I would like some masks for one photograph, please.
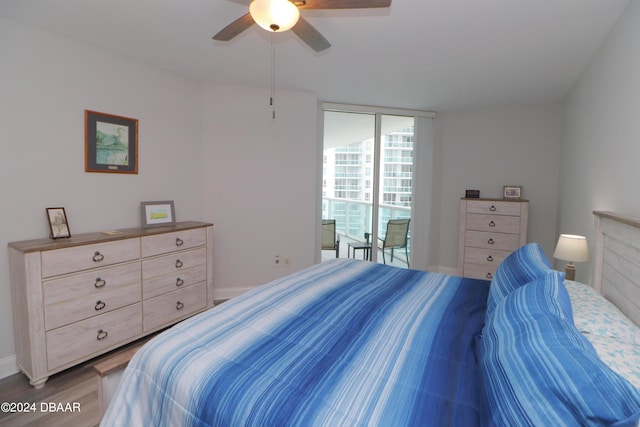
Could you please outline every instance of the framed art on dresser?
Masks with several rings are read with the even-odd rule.
[[[503,198],[506,199],[521,199],[522,197],[522,186],[504,186],[503,189]]]
[[[55,208],[46,208],[47,217],[49,225],[50,231],[50,236],[52,239],[63,238],[67,238],[71,237],[70,229],[68,223],[65,210],[63,207],[59,207]]]
[[[141,202],[142,220],[142,227],[145,228],[156,226],[163,226],[175,224],[175,209],[173,201],[152,201],[148,202]]]

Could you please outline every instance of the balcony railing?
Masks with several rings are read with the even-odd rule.
[[[372,203],[342,199],[322,197],[322,218],[336,220],[336,229],[338,233],[351,239],[358,241],[364,241],[364,232],[371,233]],[[384,204],[380,204],[380,211],[378,219],[378,230],[384,232],[388,219],[405,218],[411,218],[411,208]]]

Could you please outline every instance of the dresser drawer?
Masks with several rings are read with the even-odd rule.
[[[42,276],[44,278],[95,268],[138,259],[140,256],[140,239],[127,239],[125,240],[105,242],[96,244],[78,246],[62,249],[41,252],[42,270]]]
[[[482,231],[519,234],[520,230],[520,217],[515,216],[491,215],[487,214],[467,214],[467,229]]]
[[[467,213],[489,214],[504,215],[520,216],[521,212],[521,203],[520,203],[487,200],[467,200]]]
[[[464,243],[465,247],[485,248],[494,250],[513,251],[519,247],[520,243],[520,236],[516,234],[512,234],[502,233],[467,230],[465,233],[465,238]]]
[[[193,268],[154,277],[147,279],[143,282],[143,299],[148,299],[165,293],[192,285],[197,283],[206,281],[207,275],[207,268],[204,263]]]
[[[488,266],[468,263],[464,263],[464,269],[463,276],[466,277],[485,280],[489,280],[493,279],[497,266]]]
[[[94,296],[98,297],[108,290],[118,288],[132,284],[140,284],[141,280],[141,267],[139,262],[133,262],[89,271],[81,273],[48,280],[43,282],[44,300],[45,305],[48,306],[86,296]]]
[[[117,309],[140,301],[140,287],[139,283],[134,283],[127,286],[109,289],[99,296],[86,296],[45,307],[45,322],[46,330],[50,330],[62,326],[81,320],[112,311]]]
[[[85,359],[89,356],[101,353],[117,346],[134,337],[139,336],[142,332],[142,316],[140,303],[138,303],[67,326],[50,331],[46,333],[47,356],[48,369],[52,370],[77,360]]]
[[[206,229],[204,228],[193,229],[142,237],[142,257],[148,257],[206,245]]]
[[[206,265],[206,248],[200,248],[198,249],[176,253],[156,258],[143,260],[142,265],[142,271],[143,283],[152,278],[171,273],[179,273],[200,265]]]
[[[43,282],[45,310],[45,322],[46,330],[52,329],[129,305],[141,300],[140,284],[141,272],[139,263],[132,263],[98,270]]]
[[[465,251],[465,256],[464,263],[470,263],[496,267],[512,252],[506,251],[500,251],[488,249],[476,248],[467,248]]]
[[[144,323],[144,332],[153,330],[191,315],[206,308],[207,304],[206,283],[205,282],[184,288],[150,299],[143,302]]]

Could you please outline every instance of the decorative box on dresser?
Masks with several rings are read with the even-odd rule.
[[[466,277],[491,280],[499,264],[512,252],[527,242],[528,207],[530,203],[526,200],[494,199],[476,199],[462,198],[460,204],[458,269],[460,275]]]
[[[190,221],[162,227],[125,229],[109,234],[99,232],[76,235],[66,239],[40,239],[9,243],[9,255],[17,367],[27,376],[34,387],[41,388],[50,375],[65,369],[159,330],[213,306],[212,267],[211,249],[213,224]]]

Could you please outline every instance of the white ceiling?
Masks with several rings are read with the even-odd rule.
[[[273,35],[276,55],[276,88],[315,92],[319,99],[334,102],[441,111],[468,109],[477,107],[556,102],[562,100],[616,22],[630,0],[393,0],[389,9],[349,10],[305,10],[301,14],[332,43],[332,47],[321,53],[315,53],[290,32]],[[230,42],[213,42],[211,36],[248,11],[242,0],[0,0],[0,16],[30,25],[201,81],[217,84],[270,87],[271,34],[256,25]]]

